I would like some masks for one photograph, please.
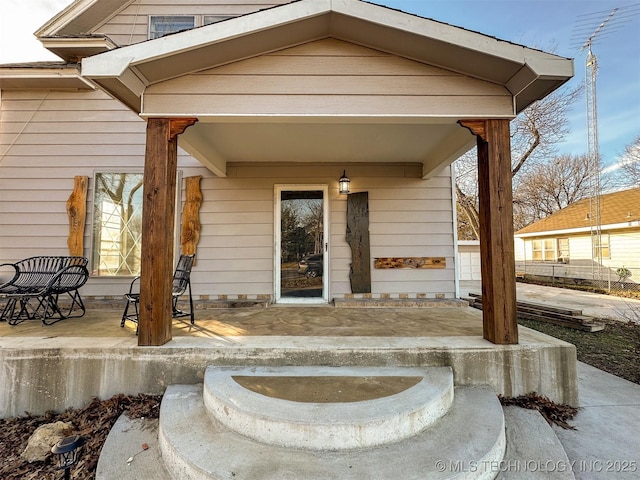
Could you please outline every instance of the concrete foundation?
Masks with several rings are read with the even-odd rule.
[[[455,386],[489,385],[498,393],[508,396],[516,396],[534,391],[556,402],[578,405],[578,400],[575,346],[525,328],[520,328],[520,345],[497,346],[479,337],[456,336],[424,337],[311,337],[295,336],[177,337],[161,347],[137,347],[135,338],[41,337],[0,337],[0,418],[26,414],[40,414],[48,410],[60,411],[70,407],[82,407],[94,397],[107,398],[115,394],[162,393],[169,384],[201,384],[207,365],[243,366],[404,366],[449,366],[453,369]]]

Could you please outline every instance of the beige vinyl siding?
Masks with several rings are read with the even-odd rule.
[[[248,293],[253,295],[273,292],[273,233],[274,185],[329,184],[329,216],[330,296],[341,296],[351,291],[348,278],[352,252],[346,241],[346,197],[337,193],[337,178],[341,175],[342,166],[268,165],[231,164],[229,168],[230,178],[207,178],[201,186],[205,200],[201,212],[202,228],[198,250],[200,260],[194,274],[194,283],[210,282],[208,290],[211,295]],[[431,298],[438,292],[454,297],[454,259],[451,200],[449,169],[434,179],[403,178],[405,166],[377,165],[349,165],[348,169],[354,191],[369,191],[371,256],[443,256],[447,258],[447,268],[443,270],[372,270],[372,293],[427,293]]]
[[[87,196],[87,221],[84,238],[84,256],[91,257],[94,172],[99,171],[142,171],[144,166],[145,132],[146,123],[115,100],[99,92],[3,91],[0,115],[0,263],[11,262],[34,255],[67,255],[68,220],[66,203],[73,188],[73,176],[80,175],[89,177],[89,190]],[[125,278],[92,277],[82,291],[84,295],[122,295],[130,281]],[[182,153],[179,160],[182,177],[191,174],[212,175],[201,164]]]
[[[271,295],[274,291],[274,184],[327,184],[330,188],[330,295],[339,296],[350,291],[348,276],[351,254],[345,238],[346,220],[346,197],[337,193],[337,180],[345,166],[351,176],[353,191],[368,191],[370,202],[370,234],[373,256],[444,256],[447,260],[447,270],[373,270],[373,293],[418,293],[454,295],[453,234],[449,169],[429,180],[419,179],[420,166],[412,164],[345,165],[341,164],[228,164],[229,178],[218,178],[182,152],[179,157],[180,178],[202,174],[201,186],[204,199],[200,213],[202,226],[198,251],[198,261],[193,271],[193,291],[196,296],[239,295]],[[94,175],[96,171],[142,171],[144,163],[145,122],[102,92],[83,92],[3,91],[0,119],[0,195],[0,263],[17,260],[34,255],[66,255],[68,224],[66,202],[72,190],[74,175],[89,176],[87,220],[85,231],[85,256],[91,256]],[[128,287],[129,278],[92,277],[82,291],[85,296],[121,296]],[[181,184],[181,205],[185,199],[184,184]]]
[[[438,68],[334,39],[325,39],[159,83],[149,87],[144,96],[144,115],[189,114],[241,115],[246,114],[271,115],[420,115],[439,116],[512,115],[512,102],[510,94],[502,87]]]
[[[372,270],[372,283],[376,291],[383,293],[427,293],[430,298],[441,292],[448,297],[455,297],[454,279],[455,275],[454,264],[455,253],[453,231],[452,199],[450,171],[448,167],[441,175],[427,180],[418,179],[407,181],[405,186],[391,192],[386,189],[371,189],[369,194],[370,222],[374,228],[370,228],[371,257],[446,257],[446,269],[432,269],[420,270],[412,269]],[[411,218],[410,222],[397,221],[408,214]],[[394,192],[397,198],[392,198]]]
[[[98,33],[107,35],[117,44],[121,46],[142,42],[148,40],[148,20],[150,15],[191,15],[202,16],[206,15],[221,16],[240,16],[260,10],[289,2],[291,0],[257,0],[238,2],[227,0],[193,0],[178,3],[173,0],[140,0],[134,2],[113,16],[103,24],[93,29],[91,33]]]

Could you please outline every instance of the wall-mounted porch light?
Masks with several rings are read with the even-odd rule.
[[[64,469],[64,480],[70,480],[70,469],[78,462],[81,450],[80,448],[84,443],[84,439],[79,435],[74,435],[62,439],[52,447],[51,452],[55,455],[59,470]]]
[[[350,192],[350,180],[346,175],[346,170],[344,170],[342,176],[339,180],[339,193],[342,194],[349,194]]]

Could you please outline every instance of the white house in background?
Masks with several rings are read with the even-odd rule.
[[[557,271],[568,271],[567,276],[590,275],[594,266],[604,267],[605,275],[613,272],[613,280],[618,279],[614,272],[619,268],[640,269],[640,187],[628,190],[601,195],[600,202],[600,234],[598,240],[597,225],[594,219],[595,204],[588,198],[579,201],[551,215],[520,230],[515,233],[515,255],[517,268],[533,273],[542,271],[544,266],[558,265]],[[635,274],[630,280],[637,280]]]

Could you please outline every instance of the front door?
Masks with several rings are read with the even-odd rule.
[[[327,185],[277,185],[276,192],[275,230],[276,234],[275,257],[275,295],[277,303],[328,303],[328,271],[326,267],[328,263],[327,198]]]

